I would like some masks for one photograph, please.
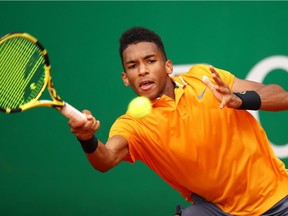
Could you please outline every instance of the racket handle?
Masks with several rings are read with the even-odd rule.
[[[65,102],[65,104],[60,111],[63,115],[67,117],[68,119],[78,121],[86,122],[87,120],[84,114],[79,111],[73,107],[69,104]]]

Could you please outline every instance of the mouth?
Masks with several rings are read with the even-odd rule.
[[[144,91],[146,91],[150,89],[154,83],[155,82],[153,82],[149,80],[144,80],[146,81],[141,81],[139,85],[140,89]]]

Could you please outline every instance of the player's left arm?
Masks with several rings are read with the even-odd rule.
[[[288,110],[288,92],[284,90],[280,85],[274,84],[265,85],[261,83],[256,82],[247,80],[243,80],[235,77],[234,83],[231,88],[222,80],[216,70],[210,65],[210,70],[215,83],[214,85],[209,79],[204,79],[203,82],[208,86],[220,103],[220,108],[226,107],[237,109],[243,105],[243,97],[242,99],[234,93],[252,91],[252,93],[248,95],[248,101],[244,102],[249,105],[252,104],[259,99],[261,103],[259,105],[259,110],[273,111],[277,111]],[[257,93],[257,95],[252,95],[253,91]]]
[[[246,80],[238,79],[240,78],[235,78],[235,80],[231,90],[232,90],[232,92],[255,91],[260,97],[261,103],[260,110],[271,111],[279,111],[288,110],[288,92],[286,91],[280,86],[276,84],[272,84],[264,85],[264,84]]]

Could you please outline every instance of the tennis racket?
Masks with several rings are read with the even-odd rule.
[[[26,33],[12,33],[6,35],[0,39],[0,111],[7,113],[16,113],[25,111],[32,108],[44,106],[45,107],[51,107],[60,111],[63,115],[72,120],[82,121],[85,122],[86,118],[82,113],[61,99],[54,88],[50,71],[50,64],[46,49],[40,44],[36,38]],[[52,100],[40,100],[40,98],[45,89],[47,88]]]

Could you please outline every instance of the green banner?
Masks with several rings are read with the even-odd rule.
[[[144,26],[156,31],[163,39],[168,57],[174,64],[174,73],[185,72],[192,64],[205,63],[230,71],[240,78],[246,78],[267,84],[276,83],[288,91],[288,43],[287,12],[288,2],[253,2],[175,1],[139,2],[135,1],[117,2],[92,1],[50,2],[14,2],[2,1],[0,5],[1,10],[0,17],[1,22],[0,36],[12,32],[28,32],[37,38],[47,48],[51,63],[53,80],[60,97],[80,110],[89,109],[101,122],[101,128],[96,135],[105,142],[111,125],[118,116],[124,113],[130,100],[135,96],[131,89],[124,87],[121,78],[122,68],[118,51],[118,41],[122,32],[133,26]],[[173,215],[176,204],[186,205],[185,200],[173,189],[140,162],[133,165],[123,163],[107,173],[99,173],[91,167],[75,137],[71,134],[66,118],[53,109],[45,108],[36,108],[20,114],[1,114],[0,161],[1,196],[0,201],[0,214],[12,216],[22,215],[47,215],[76,216],[103,215],[107,216],[132,215],[142,216]],[[266,112],[260,111],[252,113],[261,123],[266,131],[276,155],[288,165],[288,135],[287,130],[288,112]]]

